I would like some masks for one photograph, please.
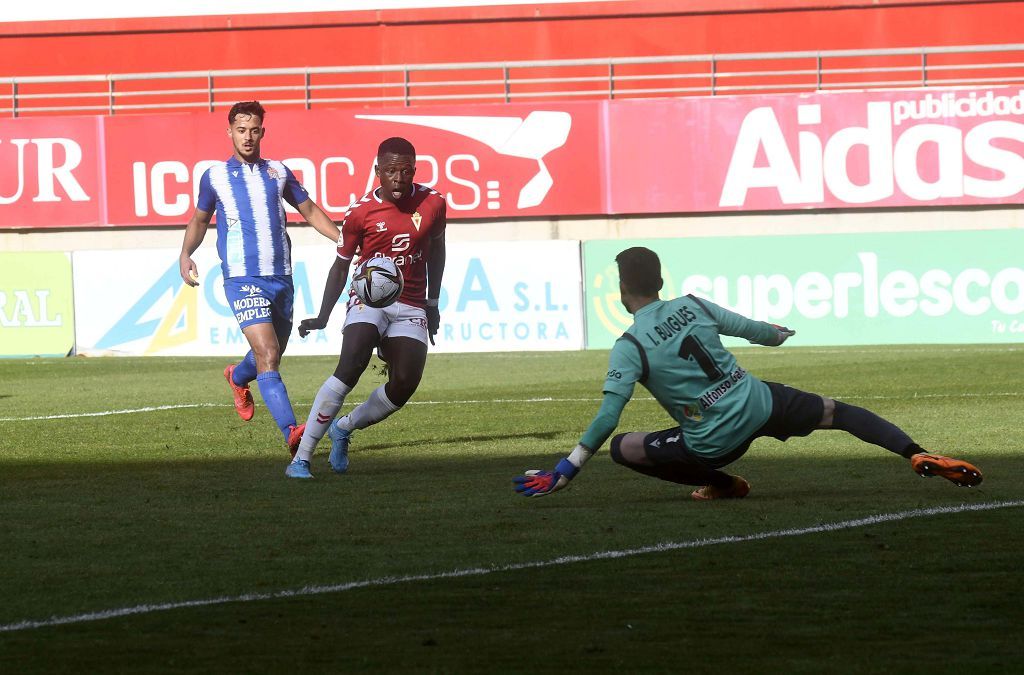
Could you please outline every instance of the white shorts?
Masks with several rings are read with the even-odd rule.
[[[403,303],[397,302],[385,308],[372,308],[355,301],[350,301],[345,318],[343,330],[351,324],[358,323],[369,323],[376,326],[381,337],[409,337],[417,340],[428,345],[428,335],[426,314],[424,309]]]

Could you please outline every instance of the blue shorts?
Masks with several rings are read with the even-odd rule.
[[[230,308],[242,329],[257,323],[273,323],[277,333],[290,332],[292,323],[294,290],[291,275],[277,275],[275,276],[248,276],[224,278],[224,291]]]

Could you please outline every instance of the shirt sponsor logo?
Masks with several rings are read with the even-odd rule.
[[[702,410],[706,410],[713,406],[727,394],[732,389],[733,385],[745,378],[747,372],[742,368],[736,368],[727,378],[712,389],[704,393],[698,400]]]
[[[240,324],[257,319],[266,319],[271,317],[271,302],[260,294],[261,290],[257,287],[253,285],[244,285],[239,289],[250,294],[246,297],[237,299],[232,302],[232,307],[237,321]]]

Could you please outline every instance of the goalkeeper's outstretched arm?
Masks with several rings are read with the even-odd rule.
[[[618,394],[605,392],[601,407],[579,442],[566,458],[560,460],[553,471],[529,470],[513,479],[516,492],[528,496],[544,496],[565,487],[579,472],[582,467],[604,443],[609,438],[616,428],[628,399]]]

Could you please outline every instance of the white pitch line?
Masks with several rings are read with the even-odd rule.
[[[406,406],[474,406],[488,404],[556,404],[601,403],[601,398],[592,397],[578,398],[556,398],[552,396],[541,396],[532,398],[473,398],[461,400],[411,400]],[[61,415],[39,415],[32,417],[0,417],[0,422],[35,422],[41,420],[66,420],[84,417],[105,417],[111,415],[131,415],[137,413],[150,413],[166,410],[183,410],[191,408],[230,408],[230,404],[179,404],[170,406],[149,406],[145,408],[127,408],[123,410],[105,410],[92,413],[68,413]],[[1024,394],[1019,391],[994,391],[986,393],[928,393],[893,396],[868,396],[857,394],[842,396],[828,393],[829,398],[836,398],[840,400],[890,400],[908,398],[982,398],[1001,396],[1015,398]],[[648,403],[655,399],[651,396],[634,396],[631,400],[644,400]],[[296,406],[310,406],[312,403],[295,402]]]
[[[327,585],[316,585],[267,593],[250,593],[241,595],[133,606],[65,616],[55,616],[40,620],[26,620],[0,625],[0,632],[10,632],[105,620],[114,618],[187,608],[321,595],[363,588],[388,586],[405,583],[469,577],[609,559],[616,559],[652,553],[698,548],[720,544],[739,543],[838,531],[879,524],[935,515],[999,509],[1024,506],[1024,499],[937,507],[874,515],[856,519],[805,527],[763,532],[747,535],[701,539],[678,542],[667,542],[631,549],[603,551],[582,555],[569,555],[547,560],[486,567],[458,569],[444,572],[385,577]]]
[[[156,406],[128,409],[81,413],[73,413],[41,416],[0,418],[0,422],[15,421],[29,421],[78,418],[89,417],[98,417],[167,410],[212,407],[224,407],[228,404],[217,404],[201,403],[199,404],[181,404]]]
[[[197,404],[178,404],[93,412],[21,417],[0,417],[0,422],[12,422],[35,421],[98,417],[182,409],[233,407],[229,404],[199,403]],[[427,405],[458,405],[503,404],[559,403],[583,402],[600,403],[603,399],[595,397],[563,397],[533,397],[514,399],[433,400],[407,402],[406,406]],[[1024,396],[1023,392],[991,392],[987,393],[946,393],[902,395],[898,396],[876,395],[829,395],[838,400],[895,400],[916,399],[960,398],[1017,397]],[[633,397],[633,401],[655,402],[654,397]],[[299,407],[312,405],[311,403],[295,402]]]

